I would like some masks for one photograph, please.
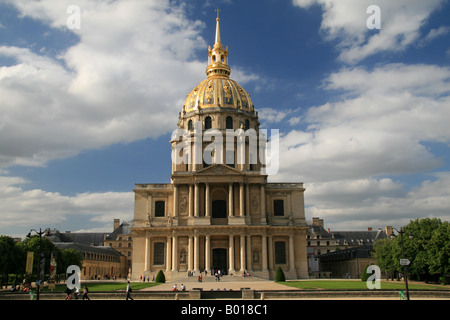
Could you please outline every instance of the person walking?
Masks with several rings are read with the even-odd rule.
[[[132,289],[130,283],[130,281],[128,281],[126,291],[127,295],[126,296],[126,300],[130,299],[133,300],[134,300],[131,296]]]
[[[89,291],[86,285],[84,285],[83,289],[83,293],[82,298],[84,301],[85,299],[90,300],[89,296],[88,295],[88,291]]]

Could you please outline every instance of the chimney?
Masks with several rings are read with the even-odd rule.
[[[312,220],[312,225],[315,226],[319,226],[319,218],[317,217],[313,217]]]
[[[391,226],[386,226],[385,229],[387,238],[388,237],[390,237],[393,232],[393,227]]]
[[[113,231],[117,229],[120,225],[120,219],[114,219],[114,222]]]

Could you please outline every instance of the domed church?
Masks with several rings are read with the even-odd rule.
[[[166,279],[172,280],[184,277],[190,272],[212,275],[220,269],[221,274],[237,276],[247,274],[273,280],[277,268],[281,266],[287,279],[308,278],[306,246],[306,231],[303,183],[267,183],[266,141],[249,93],[235,81],[230,78],[231,71],[228,61],[229,51],[221,43],[219,17],[217,15],[214,47],[208,49],[207,78],[199,83],[188,95],[180,113],[177,125],[179,134],[172,137],[172,165],[171,184],[135,184],[134,225],[132,229],[133,243],[132,279],[137,280],[142,276],[151,277],[163,269]]]

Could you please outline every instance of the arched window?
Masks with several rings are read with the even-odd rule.
[[[188,123],[188,130],[193,130],[193,124],[192,120],[189,120]]]
[[[213,128],[212,127],[212,123],[211,116],[210,118],[209,116],[205,118],[205,130]]]
[[[245,130],[248,130],[249,128],[249,121],[247,118],[245,121]]]
[[[233,118],[230,116],[229,115],[226,119],[226,129],[233,129]]]

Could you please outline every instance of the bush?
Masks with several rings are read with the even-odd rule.
[[[157,275],[155,281],[155,282],[160,283],[165,283],[165,276],[162,270],[160,270]]]
[[[275,280],[277,282],[285,282],[285,276],[283,270],[282,271],[281,267],[278,267],[277,271],[276,269]]]
[[[372,275],[368,273],[367,274],[367,270],[369,266],[368,264],[364,269],[361,275],[361,281],[366,282],[367,282],[368,278]]]

